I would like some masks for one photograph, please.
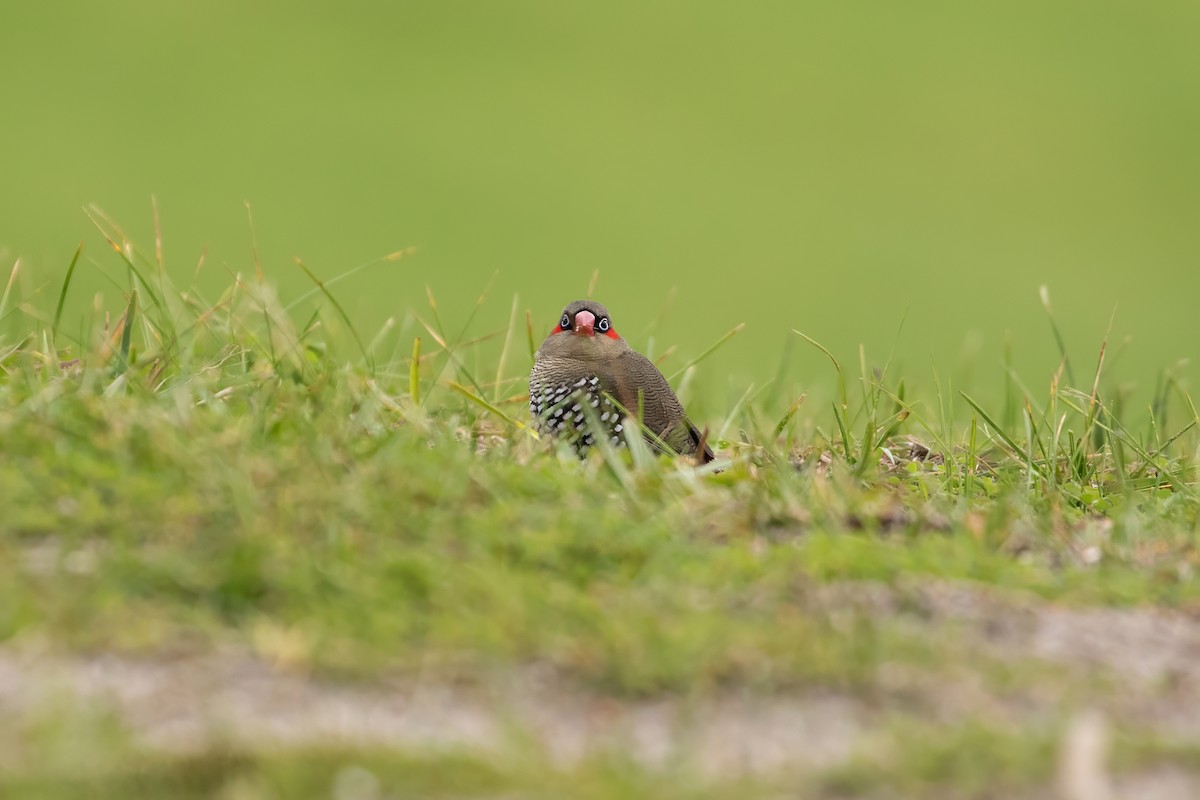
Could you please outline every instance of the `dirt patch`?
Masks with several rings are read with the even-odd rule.
[[[1078,678],[1081,686],[1104,686],[1089,697],[1081,689],[1076,702],[1099,708],[1124,724],[1150,730],[1169,737],[1200,738],[1200,716],[1193,712],[1200,704],[1200,618],[1192,614],[1156,609],[1069,608],[1050,604],[1033,597],[1007,594],[994,589],[958,584],[928,584],[907,592],[933,623],[948,622],[964,628],[982,653],[1001,660],[1037,662],[1061,667],[1066,674]]]
[[[467,751],[500,756],[524,742],[560,764],[600,751],[618,751],[649,765],[689,762],[710,776],[822,770],[877,751],[891,723],[906,715],[952,724],[971,719],[1038,727],[1075,709],[1092,711],[1112,726],[1150,732],[1200,745],[1200,721],[1192,711],[1200,702],[1200,618],[1157,610],[1072,609],[969,584],[925,583],[897,587],[850,583],[812,588],[807,601],[819,608],[850,608],[905,618],[917,636],[953,635],[991,660],[1038,663],[1113,689],[1094,696],[1075,695],[1066,701],[1040,685],[1017,685],[1000,696],[976,675],[906,675],[901,667],[878,675],[879,691],[868,698],[820,692],[771,696],[731,691],[698,699],[626,700],[586,693],[529,669],[482,688],[396,680],[365,685],[336,683],[277,669],[246,654],[217,653],[199,657],[138,659],[117,655],[65,656],[0,647],[0,715],[18,721],[64,705],[111,710],[142,745],[182,753],[220,744],[264,748],[341,744],[423,751]],[[1101,754],[1076,770],[1110,797],[1192,798],[1200,795],[1196,774],[1169,767],[1110,780]],[[1062,752],[1074,752],[1068,729]],[[1073,790],[1060,787],[1055,796],[1073,797]]]
[[[332,683],[278,671],[249,657],[227,655],[171,660],[144,660],[108,655],[92,657],[38,657],[0,649],[0,713],[10,720],[35,715],[42,709],[69,703],[114,711],[142,745],[177,752],[198,751],[218,743],[257,748],[337,744],[425,750],[463,750],[498,754],[528,738],[554,761],[571,762],[602,749],[620,750],[653,767],[679,758],[692,759],[709,774],[760,773],[795,766],[814,770],[847,760],[865,730],[865,712],[855,700],[831,695],[779,698],[744,696],[694,702],[673,698],[645,701],[624,701],[567,691],[527,673],[488,689],[419,684],[358,686]]]
[[[846,582],[816,587],[814,600],[822,608],[851,608],[863,612],[903,617],[932,629],[951,623],[991,655],[1015,659],[1035,659],[1088,671],[1099,671],[1143,689],[1166,686],[1186,686],[1200,691],[1200,616],[1158,609],[1071,608],[1048,603],[1035,597],[967,583],[939,582],[902,583],[896,588],[869,582]]]

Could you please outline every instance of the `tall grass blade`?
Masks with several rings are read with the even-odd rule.
[[[166,312],[162,300],[151,283],[147,279],[133,259],[134,252],[126,237],[120,234],[125,242],[124,246],[118,243],[101,222],[115,226],[103,213],[98,207],[91,206],[84,211],[104,237],[113,250],[125,264],[130,273],[144,289],[152,305]]]
[[[55,312],[51,328],[51,345],[54,346],[54,342],[61,319],[69,287],[72,279],[83,248],[83,243],[81,240],[69,264],[67,272],[60,290]]]
[[[774,428],[772,438],[776,440],[786,428],[807,397],[807,392],[799,396],[789,407]]]
[[[495,386],[495,391],[492,398],[493,402],[499,402],[503,384],[503,379],[512,338],[512,334],[516,323],[519,300],[519,295],[514,295],[510,312],[510,316],[497,366]]]
[[[459,371],[475,388],[480,395],[484,394],[480,383],[456,354],[456,350],[462,344],[462,340],[485,301],[486,297],[499,273],[494,271],[483,290],[478,296],[475,304],[454,341],[453,345],[447,344],[449,338],[445,333],[445,327],[440,317],[437,302],[431,287],[426,285],[427,300],[437,329],[432,328],[417,317],[418,321],[426,328],[447,353],[448,357],[433,379],[435,385],[440,379],[447,365],[453,363]]]
[[[891,438],[895,436],[902,425],[910,416],[910,412],[906,409],[900,409],[893,414],[889,419],[884,421],[883,431],[880,435],[879,440],[880,444],[886,444]]]
[[[447,365],[453,363],[459,371],[475,388],[480,395],[484,394],[483,389],[470,371],[458,356],[457,351],[458,347],[450,346],[436,328],[414,313],[413,318],[426,330],[447,356],[447,360],[439,369],[432,380],[435,385],[441,380],[441,376]],[[481,341],[496,334],[490,334],[473,341]],[[464,347],[474,342],[468,342],[460,345]]]
[[[1032,414],[1032,410],[1027,399],[1024,417],[1024,422],[1026,434],[1026,446],[1025,451],[1027,472],[1026,477],[1027,490],[1032,490],[1035,472],[1034,467],[1034,439]]]
[[[348,278],[366,269],[384,262],[396,262],[417,253],[417,247],[408,247],[359,264],[323,282],[323,286],[327,289]],[[314,287],[301,295],[284,306],[284,309],[290,311],[310,298],[324,291],[319,287]]]
[[[738,416],[751,398],[755,390],[755,386],[752,382],[735,403],[723,422],[717,434],[717,438],[724,440],[729,439],[729,432]]]
[[[498,407],[466,387],[454,381],[447,381],[447,385],[452,389],[497,417],[509,425],[520,430],[526,431],[535,439],[540,438],[535,430],[530,426],[512,418]]]
[[[275,347],[275,334],[270,312],[264,301],[261,305],[261,309],[264,319],[266,330],[265,336],[267,344],[270,361],[274,369],[278,371],[280,362]]]
[[[941,427],[941,434],[938,438],[944,443],[949,441],[952,435],[952,431],[954,415],[954,398],[952,392],[952,379],[948,377],[947,384],[944,392],[939,373],[931,357],[931,370],[934,377]],[[952,469],[956,464],[956,459],[952,449],[944,447],[943,451],[948,464]]]
[[[411,401],[415,406],[419,406],[421,401],[420,390],[420,370],[421,336],[416,336],[414,340],[410,365],[409,376],[409,390]]]
[[[1068,381],[1074,386],[1075,381],[1065,342],[1054,316],[1050,300],[1048,288],[1045,284],[1039,287],[1039,294],[1042,305],[1047,315],[1061,358],[1065,365]]]
[[[646,442],[643,426],[639,425],[629,425],[623,430],[626,446],[630,453],[634,467],[640,470],[649,469],[655,462],[655,456]],[[585,403],[584,408],[588,418],[588,424],[595,430],[603,430],[604,426],[598,419],[594,409]],[[601,443],[605,443],[605,437],[601,436],[597,438]]]
[[[872,456],[877,443],[874,439],[876,431],[875,423],[873,418],[869,418],[865,427],[863,437],[860,443],[859,455],[855,461],[854,475],[861,478],[864,474],[867,467],[872,461]]]
[[[964,473],[963,497],[969,502],[973,496],[977,465],[977,445],[978,417],[972,414],[970,433]]]
[[[667,453],[675,452],[666,442],[653,431],[643,425],[639,416],[635,415],[636,409],[632,410],[627,408],[609,393],[605,392],[603,396],[619,411],[625,431],[635,429],[646,438],[650,440],[651,444],[662,452]],[[594,416],[594,412],[588,404],[583,404],[582,412],[591,420]],[[602,427],[598,419],[591,422],[598,429]],[[603,437],[598,437],[597,441],[600,445],[604,443]]]
[[[795,329],[791,330],[794,333],[826,355],[834,365],[839,381],[840,400],[842,409],[846,409],[848,405],[847,391],[844,374],[840,364],[835,356],[824,346],[808,335]]]
[[[1195,493],[1192,487],[1180,476],[1160,457],[1155,457],[1137,442],[1129,431],[1115,418],[1110,417],[1113,423],[1111,430],[1119,432],[1121,440],[1143,460],[1142,471],[1152,467],[1162,475],[1175,490],[1191,498],[1195,498]]]
[[[0,296],[0,319],[4,318],[11,292],[20,269],[21,262],[19,258],[14,261],[14,263],[4,291]]]
[[[671,375],[668,380],[673,381],[689,369],[702,361],[739,333],[745,327],[745,323],[740,323],[721,337],[711,346]]]
[[[324,284],[298,257],[294,262],[316,286],[333,306],[350,331],[369,371],[373,376],[375,371],[374,363],[369,353],[349,316],[338,300],[332,294]]]
[[[865,349],[864,345],[860,343],[858,349],[860,368],[860,379],[859,384],[863,399],[863,410],[869,413],[873,413],[874,409],[871,402],[870,393],[870,389],[872,382],[866,364]]]
[[[1157,457],[1165,455],[1167,449],[1179,439],[1198,425],[1197,420],[1193,420],[1176,434],[1170,437],[1151,454]]]
[[[1099,386],[1104,365],[1107,349],[1115,314],[1115,310],[1110,318],[1108,328],[1102,341],[1099,354],[1089,401],[1088,416],[1084,433],[1085,441],[1093,442],[1097,450],[1100,446],[1100,430],[1095,427],[1095,423],[1098,406],[1097,400],[1099,391]]]
[[[999,425],[995,421],[971,396],[960,390],[959,394],[983,419],[1009,448],[1013,456],[1017,458],[1023,459],[1025,454],[1023,448]]]
[[[154,236],[155,256],[155,263],[159,272],[162,273],[164,266],[164,254],[162,228],[161,226],[158,201],[156,196],[151,194]]]
[[[842,438],[844,455],[848,461],[853,461],[851,440],[841,409],[835,401],[832,406],[836,422]]]
[[[394,317],[389,316],[384,322],[379,331],[368,345],[368,350],[373,356],[377,349],[395,326],[396,322]]]
[[[255,269],[257,283],[262,284],[264,280],[264,274],[260,260],[256,232],[252,212],[252,208],[250,203],[247,199],[244,203],[247,215],[247,220],[250,232],[250,243],[252,259]]]
[[[129,359],[131,348],[131,336],[138,306],[138,293],[135,286],[131,291],[124,317],[119,350],[119,357],[116,369],[116,375],[119,376],[125,373],[129,366]]]
[[[914,405],[909,403],[897,394],[893,394],[884,389],[885,394],[891,397],[899,409],[906,414],[904,420],[911,418],[928,433],[945,458],[947,465],[953,467],[956,463],[953,454],[953,449],[948,442],[933,426],[931,422],[918,413]],[[946,471],[950,473],[955,470],[951,468]]]

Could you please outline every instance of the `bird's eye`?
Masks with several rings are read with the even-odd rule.
[[[602,317],[596,327],[600,332],[607,332],[610,328],[610,323],[607,317]]]
[[[564,313],[559,323],[561,327],[565,330],[571,328],[571,320],[568,314]]]

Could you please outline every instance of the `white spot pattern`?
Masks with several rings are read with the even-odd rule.
[[[620,412],[610,398],[601,391],[599,377],[592,375],[585,375],[570,383],[552,384],[544,383],[531,386],[530,399],[530,412],[539,431],[568,438],[582,457],[596,442],[596,431],[592,431],[592,422],[599,421],[603,438],[614,447],[623,447],[627,445],[621,433]],[[597,414],[589,419],[585,406],[596,409]]]

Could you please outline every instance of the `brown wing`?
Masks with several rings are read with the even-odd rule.
[[[650,360],[635,351],[630,350],[616,359],[612,376],[615,397],[632,415],[636,415],[639,407],[639,388],[641,392],[641,406],[644,425],[680,454],[694,454],[701,444],[701,434],[688,419],[680,402],[664,376]],[[702,456],[705,463],[716,457],[705,442]]]

